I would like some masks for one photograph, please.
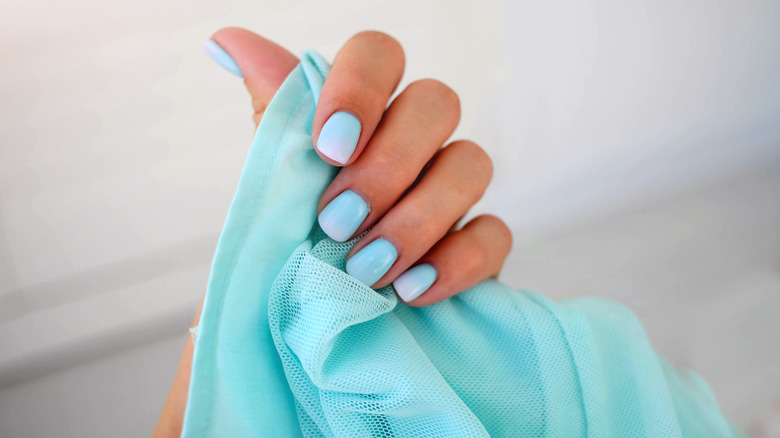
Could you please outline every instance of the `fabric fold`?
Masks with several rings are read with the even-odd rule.
[[[311,126],[317,97],[328,71],[327,62],[312,52],[306,52],[268,107],[251,148],[215,254],[196,345],[183,436],[432,437],[610,437],[739,436],[722,415],[705,382],[691,373],[679,372],[654,353],[637,319],[624,307],[591,297],[556,303],[533,291],[517,290],[495,280],[487,280],[451,299],[420,309],[400,303],[391,286],[375,291],[345,273],[345,258],[354,242],[338,243],[326,237],[317,226],[315,205],[337,170],[320,160],[312,147]]]
[[[290,74],[267,108],[251,147],[215,253],[195,347],[183,436],[300,436],[293,399],[270,334],[267,315],[268,290],[290,255],[308,236],[316,219],[317,201],[337,170],[320,159],[312,147],[311,129],[315,105],[313,90],[300,64]],[[327,74],[327,62],[312,52],[306,52],[302,60],[309,64],[309,75],[319,74],[319,87]]]

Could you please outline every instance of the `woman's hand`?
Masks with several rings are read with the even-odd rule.
[[[450,297],[499,272],[511,246],[511,235],[505,224],[494,216],[479,216],[457,231],[452,227],[484,193],[492,174],[492,164],[486,153],[473,142],[461,140],[442,147],[457,126],[460,115],[459,99],[454,91],[439,81],[426,79],[413,82],[387,106],[403,74],[405,60],[401,45],[389,35],[368,30],[353,36],[339,51],[323,87],[316,110],[312,132],[317,153],[327,162],[343,168],[323,194],[318,206],[320,227],[334,240],[345,241],[369,230],[348,254],[347,272],[371,287],[378,288],[392,283],[400,298],[414,306],[424,306]],[[285,49],[249,31],[238,28],[227,28],[214,33],[206,49],[222,64],[243,77],[252,99],[255,124],[259,123],[269,102],[288,74],[298,63],[297,58]]]
[[[344,241],[368,231],[348,254],[347,271],[367,285],[378,288],[392,283],[400,298],[413,306],[425,306],[450,297],[498,273],[510,249],[512,236],[505,224],[494,216],[479,216],[457,231],[453,226],[482,195],[491,177],[492,165],[486,153],[473,142],[460,140],[441,148],[457,126],[460,117],[459,98],[450,88],[438,81],[429,79],[413,82],[388,105],[389,100],[401,78],[405,62],[402,48],[396,40],[380,32],[361,32],[350,39],[338,53],[322,90],[316,110],[312,132],[317,153],[327,162],[343,168],[322,195],[318,207],[320,227],[335,240]],[[254,124],[258,125],[268,104],[289,73],[298,65],[298,59],[282,47],[247,30],[227,27],[215,33],[204,48],[221,66],[243,78],[252,100]],[[171,437],[180,435],[187,397],[194,345],[189,341],[185,344],[176,375],[153,436]],[[200,308],[192,324],[199,324]]]

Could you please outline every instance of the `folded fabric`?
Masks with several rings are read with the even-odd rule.
[[[653,352],[639,323],[630,312],[617,304],[590,298],[555,303],[534,292],[517,290],[490,279],[451,299],[421,309],[399,303],[391,286],[375,291],[345,273],[345,257],[354,242],[337,243],[324,236],[316,222],[316,202],[337,171],[322,161],[312,149],[311,129],[316,100],[329,68],[325,60],[312,52],[305,52],[300,65],[291,73],[267,109],[252,146],[215,255],[196,343],[183,436],[248,437],[324,436],[473,437],[491,436],[576,437],[723,437],[740,435],[723,417],[708,386],[693,373],[677,371]]]

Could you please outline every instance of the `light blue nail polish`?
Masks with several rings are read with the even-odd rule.
[[[399,296],[405,303],[413,300],[429,289],[432,284],[437,280],[437,271],[429,264],[421,264],[410,269],[402,274],[393,282],[393,286]]]
[[[396,248],[388,241],[380,238],[374,241],[362,249],[349,260],[346,265],[346,269],[347,273],[367,285],[370,286],[377,282],[392,266],[396,260],[398,255]]]
[[[354,152],[356,148],[361,132],[361,122],[353,115],[344,111],[340,111],[333,114],[322,127],[317,142],[317,150],[324,155],[341,164],[346,164]]]
[[[330,202],[322,211],[318,217],[318,221],[321,228],[326,234],[334,240],[340,242],[348,240],[355,232],[363,222],[369,213],[370,209],[366,202],[358,195],[354,192],[350,190],[346,190]]]
[[[240,77],[244,76],[234,59],[221,47],[215,42],[210,40],[203,44],[204,49],[209,56],[222,67],[228,71]]]

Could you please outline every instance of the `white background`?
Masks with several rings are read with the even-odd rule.
[[[407,71],[402,85],[426,76],[442,80],[460,93],[463,122],[454,137],[474,139],[490,152],[496,168],[493,186],[475,211],[497,213],[511,225],[517,242],[501,277],[512,286],[536,289],[557,300],[590,294],[620,301],[634,310],[645,324],[653,345],[676,364],[697,370],[711,385],[725,413],[744,429],[780,395],[780,216],[780,3],[771,1],[636,0],[542,1],[249,1],[128,2],[2,0],[0,8],[0,436],[138,436],[150,433],[170,382],[191,316],[205,288],[210,260],[253,133],[250,104],[241,81],[218,68],[200,48],[217,28],[232,25],[247,27],[297,52],[312,47],[330,59],[349,36],[362,29],[379,29],[396,37],[406,49]]]

